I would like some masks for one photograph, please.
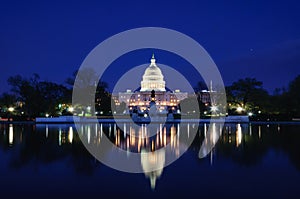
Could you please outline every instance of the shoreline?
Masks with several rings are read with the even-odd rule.
[[[253,124],[289,124],[300,125],[300,121],[296,120],[286,121],[252,121],[250,120],[246,121],[240,120],[208,119],[175,119],[171,121],[152,121],[155,123],[165,123],[170,124],[175,123],[173,124],[188,123],[195,123],[206,124],[211,122],[216,123],[241,123],[246,124],[244,123]],[[74,120],[70,120],[66,121],[63,120],[59,121],[43,120],[45,121],[0,121],[0,124],[25,124],[29,125],[42,124],[74,124]],[[116,119],[110,118],[92,119],[86,118],[79,121],[76,121],[76,123],[84,124],[103,123],[119,123],[117,122],[125,123],[129,123],[134,122],[130,119]],[[147,122],[139,121],[134,123],[141,124],[147,124]]]

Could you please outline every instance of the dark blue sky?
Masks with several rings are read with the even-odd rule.
[[[285,86],[300,73],[300,4],[296,1],[208,1],[154,1],[84,1],[80,2],[66,1],[2,1],[0,7],[0,92],[9,90],[6,83],[7,77],[19,74],[28,77],[34,73],[40,74],[41,79],[63,83],[66,78],[71,76],[74,70],[78,69],[86,55],[97,45],[102,41],[111,36],[122,31],[138,27],[153,26],[169,28],[179,31],[191,37],[197,41],[206,49],[218,66],[226,85],[244,77],[254,77],[263,82],[265,88],[272,92],[274,88]],[[134,66],[148,62],[151,55],[148,51],[135,56],[130,55],[128,59],[124,59],[123,65],[117,67]],[[178,69],[182,67],[175,60],[168,60],[158,53],[158,61]],[[122,70],[112,69],[110,73],[115,73],[117,77]],[[196,76],[192,81],[197,82]],[[113,76],[111,81],[115,81]]]

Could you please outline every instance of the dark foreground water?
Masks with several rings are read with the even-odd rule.
[[[100,163],[86,150],[81,141],[74,125],[18,125],[0,124],[0,198],[4,198],[21,196],[24,198],[28,197],[53,198],[69,197],[124,198],[200,198],[252,198],[256,197],[287,198],[300,198],[300,125],[292,124],[226,124],[222,131],[217,130],[208,136],[207,125],[201,125],[190,148],[176,161],[158,172],[133,174],[121,172],[110,168]],[[187,135],[195,124],[175,125],[168,126],[160,137],[151,141],[134,139],[132,135],[123,134],[115,124],[103,124],[100,129],[95,129],[94,124],[82,126],[85,131],[86,142],[101,145],[102,137],[106,136],[117,146],[123,149],[138,153],[144,148],[150,151],[168,144],[172,145],[175,155],[180,149],[180,137]],[[199,152],[200,148],[208,137],[216,144],[211,153],[203,158],[199,158]],[[135,129],[135,136],[146,129]],[[133,130],[127,125],[127,129]]]

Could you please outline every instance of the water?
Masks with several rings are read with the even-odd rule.
[[[263,197],[280,198],[299,198],[300,190],[300,124],[226,124],[221,132],[217,125],[211,135],[207,130],[207,125],[201,124],[191,146],[178,160],[158,172],[133,174],[122,172],[109,168],[98,161],[86,150],[81,141],[74,125],[69,124],[59,125],[18,125],[0,124],[0,198],[23,196],[30,197],[91,197],[160,198],[184,197],[195,198],[214,198],[218,197],[243,198]],[[138,153],[143,149],[150,151],[156,149],[163,148],[166,144],[170,144],[175,155],[179,155],[181,151],[181,138],[188,135],[190,130],[198,125],[192,124],[170,125],[164,129],[165,134],[160,135],[160,137],[142,141],[134,140],[132,135],[125,134],[114,124],[102,124],[101,129],[96,129],[94,124],[87,124],[82,126],[84,131],[83,136],[89,144],[101,145],[101,141],[105,135],[117,146],[125,150]],[[208,137],[217,144],[206,157],[201,158],[200,148]],[[144,132],[146,127],[133,130],[128,124],[124,124],[128,131]],[[167,159],[169,154],[162,156]],[[218,141],[215,137],[221,136]]]

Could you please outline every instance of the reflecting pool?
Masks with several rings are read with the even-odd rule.
[[[145,125],[134,127],[124,123],[121,128],[116,123],[102,123],[99,128],[94,124],[83,124],[78,132],[73,124],[41,124],[37,125],[23,124],[0,124],[0,198],[23,196],[49,198],[66,196],[73,197],[101,197],[164,198],[168,197],[211,198],[221,197],[240,198],[266,197],[277,198],[298,198],[300,193],[300,126],[296,123],[254,123],[250,124],[228,123],[221,129],[216,122],[209,130],[208,124],[199,124],[191,123],[162,125],[160,130],[152,137],[146,136],[150,129]],[[101,145],[107,137],[114,146],[128,153],[128,160],[132,153],[140,153],[141,157],[137,163],[144,172],[135,174],[118,171],[103,164],[87,151],[83,143],[98,147],[107,158],[118,159],[111,150],[102,150]],[[193,129],[197,132],[190,146],[185,141],[190,136]],[[167,166],[168,159],[173,156],[179,159]],[[167,145],[171,147],[169,151],[164,149]],[[187,151],[183,150],[188,147]]]

